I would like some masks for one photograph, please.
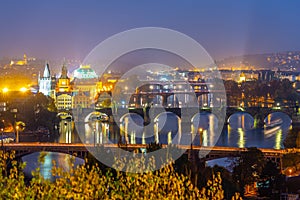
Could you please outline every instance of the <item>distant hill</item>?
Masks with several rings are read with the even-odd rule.
[[[258,54],[238,56],[230,57],[220,61],[217,61],[217,65],[222,69],[229,69],[233,68],[238,69],[238,68],[243,69],[268,69],[275,70],[279,69],[283,71],[300,71],[300,51],[290,51],[288,52],[270,53],[262,54]]]

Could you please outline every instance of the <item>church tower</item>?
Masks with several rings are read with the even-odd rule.
[[[67,75],[68,71],[65,65],[63,65],[62,68],[62,70],[60,78],[58,80],[57,89],[56,87],[56,92],[71,92],[71,88],[70,79]]]
[[[56,88],[56,105],[58,110],[60,111],[64,110],[68,110],[72,109],[73,105],[73,99],[71,86],[70,79],[67,75],[68,71],[66,66],[64,65],[63,64],[60,78],[58,80]]]
[[[39,74],[39,81],[38,79],[39,85],[39,92],[40,92],[47,96],[50,96],[51,90],[51,79],[50,70],[48,62],[47,62],[45,66],[44,71],[42,76],[41,78]]]

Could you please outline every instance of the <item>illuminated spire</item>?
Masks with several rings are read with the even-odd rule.
[[[66,67],[65,64],[63,64],[62,69],[61,77],[60,78],[68,79],[66,78],[68,78],[67,74],[68,72]]]
[[[44,70],[43,77],[48,78],[50,77],[50,73],[49,64],[50,63],[46,62],[45,69]]]

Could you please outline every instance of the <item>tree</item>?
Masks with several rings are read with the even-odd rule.
[[[52,175],[57,177],[55,181],[51,182],[50,180],[44,179],[40,172],[39,168],[32,172],[33,177],[29,183],[25,185],[24,176],[22,169],[26,166],[23,164],[19,165],[14,159],[14,154],[0,152],[0,198],[3,199],[210,199],[219,200],[224,199],[224,192],[222,188],[222,180],[219,173],[213,174],[212,179],[208,180],[206,186],[199,190],[192,184],[188,178],[183,175],[178,174],[174,169],[172,164],[164,167],[159,170],[139,173],[126,173],[118,171],[114,174],[109,171],[103,173],[100,168],[96,165],[91,166],[87,164],[74,167],[74,156],[70,161],[71,168],[67,171],[57,167],[55,161],[52,166],[55,166],[51,169]],[[146,166],[143,159],[136,158],[128,161],[126,167],[135,166],[140,166],[142,171]],[[11,163],[10,173],[6,173],[8,161]],[[116,160],[116,164],[122,164],[121,160]],[[237,194],[233,199],[240,199]],[[44,157],[38,160],[42,162]]]
[[[260,196],[270,197],[270,198],[274,199],[278,199],[279,197],[279,191],[282,187],[283,181],[281,180],[282,178],[282,176],[279,169],[275,163],[269,160],[265,165],[263,169],[260,177],[260,181],[258,183],[258,191]]]
[[[233,179],[236,181],[238,188],[242,195],[243,195],[245,191],[244,190],[246,185],[250,185],[260,180],[260,178],[263,168],[265,164],[265,159],[263,153],[258,149],[254,147],[252,147],[247,149],[247,151],[241,153],[241,155],[233,169]]]
[[[292,127],[294,128],[288,131],[290,132],[288,132],[286,137],[283,143],[286,149],[287,148],[292,148],[299,147],[298,140],[300,139],[299,135],[300,137],[300,128],[298,127]]]

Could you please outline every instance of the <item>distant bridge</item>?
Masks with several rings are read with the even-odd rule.
[[[75,144],[57,143],[41,143],[32,142],[28,143],[7,143],[2,145],[2,150],[7,151],[16,151],[16,157],[20,157],[36,152],[43,152],[41,151],[50,152],[55,152],[68,154],[72,155],[76,155],[76,157],[84,158],[87,156],[88,152],[87,148],[97,148],[101,147],[115,149],[120,148],[118,144],[104,144],[99,146],[95,146],[92,144],[85,144],[79,143]],[[239,157],[241,153],[249,150],[246,148],[224,147],[217,147],[219,146],[211,147],[198,146],[184,145],[177,145],[178,148],[185,150],[187,150],[186,153],[197,152],[200,160],[205,161],[221,158],[228,157]],[[281,160],[283,155],[289,153],[300,153],[300,149],[285,149],[281,150],[271,149],[258,148],[264,154],[265,158],[273,161],[281,167]],[[148,146],[144,144],[122,144],[123,149],[125,146],[127,150],[132,151],[136,149],[145,148]],[[168,145],[162,145],[162,148],[166,148]]]
[[[110,108],[97,109],[99,112],[107,114],[109,116],[115,115],[120,116],[129,112],[138,114],[144,119],[146,123],[149,122],[149,112],[151,108],[151,112],[157,116],[162,112],[171,112],[173,113],[182,119],[182,114],[186,115],[188,113],[189,116],[192,117],[198,113],[203,111],[210,112],[212,111],[212,108],[203,109],[198,107],[198,108],[191,107],[177,108],[167,108],[161,109],[159,106],[158,108],[154,107],[149,107],[145,108],[120,108],[116,111]],[[220,113],[220,116],[224,115],[225,119],[225,123],[229,121],[227,120],[234,114],[238,112],[249,113],[252,117],[260,122],[259,126],[263,126],[264,119],[270,114],[277,112],[281,112],[287,115],[296,123],[300,120],[295,119],[296,113],[295,108],[291,107],[278,109],[265,107],[250,107],[242,108],[236,107],[218,108],[216,107],[214,111],[215,114]],[[187,119],[187,121],[191,121],[191,119]]]

